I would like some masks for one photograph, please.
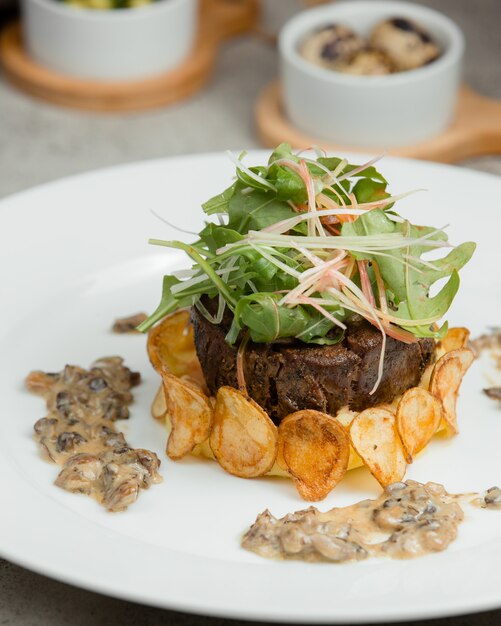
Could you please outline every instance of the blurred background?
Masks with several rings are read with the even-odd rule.
[[[263,0],[258,32],[252,31],[222,43],[217,52],[213,77],[203,88],[186,99],[162,108],[129,113],[97,113],[59,107],[24,94],[0,75],[0,195],[4,196],[42,182],[84,171],[125,162],[193,152],[259,147],[254,120],[254,105],[262,89],[278,75],[277,51],[270,33],[276,33],[284,22],[308,4],[299,0]],[[501,98],[501,39],[499,31],[501,4],[498,0],[418,0],[418,4],[426,5],[445,13],[456,22],[463,31],[466,39],[465,76],[467,83],[485,95]],[[0,21],[4,25],[15,16],[17,9],[15,0],[0,0]],[[501,173],[497,158],[486,156],[467,164]]]

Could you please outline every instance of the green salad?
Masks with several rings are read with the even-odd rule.
[[[195,243],[152,239],[151,244],[183,250],[192,262],[191,270],[164,276],[161,302],[157,309],[138,329],[145,331],[169,313],[191,305],[214,324],[221,323],[225,309],[231,310],[233,322],[225,338],[232,345],[244,338],[257,343],[293,338],[309,344],[334,344],[343,338],[347,320],[356,313],[365,318],[387,336],[409,343],[423,337],[442,338],[447,330],[447,322],[439,323],[449,308],[459,287],[458,272],[472,256],[476,244],[468,242],[452,247],[443,229],[412,224],[396,212],[395,203],[409,194],[389,195],[387,179],[374,167],[375,160],[360,166],[348,163],[345,159],[317,154],[315,160],[293,152],[288,144],[281,144],[271,155],[267,164],[248,166],[243,163],[245,153],[236,160],[236,179],[231,186],[205,203],[202,208],[209,218]],[[211,314],[204,304],[206,297],[218,300],[217,312]],[[430,289],[441,278],[446,282],[431,296]],[[447,249],[439,255],[436,249]]]

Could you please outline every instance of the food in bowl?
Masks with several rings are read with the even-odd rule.
[[[279,35],[279,45],[283,112],[296,129],[312,139],[304,145],[319,145],[356,146],[366,150],[372,148],[378,152],[402,146],[409,146],[426,140],[444,131],[454,120],[464,52],[464,38],[456,24],[446,16],[420,4],[395,0],[376,2],[369,0],[358,0],[354,2],[339,2],[326,4],[298,13],[285,24]],[[307,60],[301,54],[301,45],[310,34],[315,33],[326,25],[345,24],[359,34],[369,34],[377,24],[387,20],[393,16],[399,16],[423,25],[440,47],[441,53],[435,61],[416,70],[403,73],[382,74],[373,78],[339,71],[331,71]],[[360,63],[365,64],[366,55],[362,55]]]
[[[419,68],[432,62],[440,56],[441,50],[428,31],[416,21],[401,17],[396,17],[379,22],[366,40],[349,28],[341,24],[328,25],[317,30],[306,37],[300,45],[300,53],[307,60],[322,67],[349,74],[364,75],[384,75]]]
[[[151,2],[140,10],[95,10],[90,8],[86,2],[98,3],[105,8],[114,6],[115,0],[82,0],[86,6],[79,11],[64,1],[50,0],[23,0],[23,42],[29,57],[52,72],[81,79],[108,82],[141,80],[168,72],[185,61],[193,47],[197,30],[197,0],[164,0]],[[136,0],[118,0],[132,4]]]
[[[169,430],[167,454],[175,460],[191,453],[216,459],[229,473],[248,478],[269,474],[292,477],[302,498],[321,500],[335,487],[348,469],[365,464],[383,486],[402,479],[407,466],[439,430],[458,432],[455,405],[462,377],[473,361],[466,329],[448,329],[447,323],[437,325],[448,309],[459,287],[458,272],[474,253],[475,243],[465,242],[432,262],[423,253],[450,246],[442,229],[414,225],[395,212],[394,204],[406,195],[390,195],[386,180],[371,162],[358,167],[341,158],[318,155],[316,159],[295,153],[284,143],[273,152],[267,164],[248,167],[238,158],[236,182],[203,205],[205,213],[219,219],[206,224],[195,243],[153,240],[155,244],[184,250],[193,262],[192,269],[164,277],[162,300],[158,308],[139,328],[150,331],[147,347],[151,361],[164,383],[151,408],[156,417],[166,420]],[[440,278],[448,280],[433,297],[430,290]]]
[[[385,75],[390,74],[394,71],[394,67],[389,57],[382,51],[368,47],[361,50],[347,63],[341,71],[354,75]]]
[[[440,47],[427,30],[420,24],[415,21],[405,18],[399,17],[386,20],[377,25],[370,37],[370,45],[386,54],[393,64],[397,71],[403,71],[415,69],[431,63],[439,57],[441,52]]]
[[[364,49],[364,41],[352,30],[341,24],[332,24],[321,28],[304,40],[301,47],[301,52],[304,58],[314,63],[320,64],[331,69],[340,69],[346,66],[355,55]]]
[[[136,8],[150,4],[160,0],[56,0],[70,6],[73,6],[77,8],[92,9],[102,10],[119,9]]]

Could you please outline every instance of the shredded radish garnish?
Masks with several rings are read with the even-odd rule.
[[[400,318],[374,308],[376,314],[383,324],[396,324],[409,327],[416,326],[429,326],[439,320],[436,317],[424,319],[411,319]],[[369,311],[361,300],[352,294],[350,296],[355,304],[362,310],[365,311],[364,317],[367,317],[366,313]]]
[[[312,265],[317,266],[322,264],[323,260],[306,249],[298,245],[294,245],[296,246],[291,246],[299,251]]]
[[[339,163],[335,170],[332,172],[332,176],[336,179],[340,173],[344,171],[344,170],[348,164],[348,163],[347,159],[343,158]]]
[[[327,154],[326,150],[316,145],[313,145],[312,148],[315,153],[317,156],[318,157],[325,157],[328,155]]]
[[[315,228],[320,236],[325,236],[325,232],[317,215],[316,196],[313,180],[304,160],[300,164],[300,172],[306,187],[308,198],[308,204],[309,212],[315,215],[314,220],[308,222],[308,233],[310,236],[315,235]]]
[[[439,268],[432,262],[434,261],[427,261],[421,258],[406,254],[405,253],[402,257],[408,261],[413,261],[422,265],[429,268],[437,271]],[[420,271],[414,266],[413,270],[414,268],[416,271]]]
[[[370,167],[376,163],[384,157],[384,153],[372,159],[366,163],[351,170],[351,171],[339,176],[338,181],[340,182],[344,180],[352,177],[362,172]]]
[[[218,300],[218,310],[216,315],[215,322],[216,324],[220,324],[222,322],[224,314],[226,307],[226,303],[222,295],[220,294],[219,293]]]
[[[346,278],[342,273],[335,270],[330,270],[337,275],[339,281],[345,285],[347,289],[361,301],[370,315],[365,317],[371,322],[373,321],[380,330],[382,334],[382,341],[380,357],[378,367],[378,377],[370,393],[371,396],[377,389],[382,379],[384,363],[384,359],[386,346],[386,335],[383,327],[374,308],[361,290],[357,286],[354,282]]]
[[[330,270],[336,268],[340,268],[346,254],[343,250],[339,254],[329,261],[322,263],[302,272],[298,285],[284,296],[279,303],[279,305],[284,304],[290,305],[299,303],[298,299],[313,287],[312,292],[322,291],[326,288],[323,285]],[[329,286],[333,283],[332,278],[328,278]]]
[[[216,252],[229,250],[234,247],[241,246],[243,242],[252,243],[262,243],[269,247],[287,248],[292,242],[297,243],[299,237],[302,246],[308,249],[330,249],[335,250],[343,249],[354,252],[360,252],[375,253],[405,248],[421,244],[431,249],[445,247],[444,242],[433,240],[432,236],[441,229],[417,238],[407,237],[399,233],[389,233],[374,235],[345,236],[333,237],[281,235],[267,232],[250,230],[242,241],[228,244]]]
[[[299,279],[301,275],[301,273],[285,264],[280,261],[270,253],[262,246],[257,246],[251,242],[249,242],[251,247],[257,251],[266,259],[281,269],[286,273]],[[270,251],[273,252],[273,250]]]
[[[361,282],[362,291],[369,302],[373,308],[376,307],[376,303],[367,269],[367,261],[363,260],[364,261],[358,261],[358,266]]]
[[[379,266],[377,262],[373,260],[372,265],[375,276],[378,289],[378,294],[380,306],[381,311],[386,314],[388,313],[388,308],[386,296],[386,289],[380,273]]]
[[[261,177],[245,166],[241,160],[231,153],[231,151],[227,151],[226,155],[227,154],[232,162],[249,177],[263,186],[268,188],[276,192],[275,186],[267,180]]]
[[[200,299],[194,301],[194,305],[199,312],[210,322],[214,324],[218,323],[217,320],[217,316],[213,316],[207,309],[200,300]]]
[[[198,236],[198,233],[188,230],[182,228],[172,223],[152,209],[150,209],[151,214],[158,219],[170,227],[180,232],[187,234]]]
[[[344,198],[343,195],[338,192],[334,187],[330,186],[326,186],[323,191],[329,191],[335,195],[340,203],[339,206],[346,207],[346,203]],[[324,197],[329,198],[323,193],[322,193],[318,195],[323,198]],[[335,206],[335,202],[333,205]]]
[[[323,210],[318,208],[314,213],[309,212],[301,212],[295,217],[289,218],[263,228],[260,232],[267,232],[281,234],[290,230],[303,221],[315,219],[319,217],[335,217],[338,215],[353,215],[357,216],[362,215],[366,212],[364,209],[346,209],[335,207]]]
[[[202,274],[191,278],[187,279],[182,282],[171,287],[171,291],[174,295],[181,292],[186,289],[207,280],[207,274]],[[238,269],[233,266],[233,267],[222,268],[215,271],[216,274],[223,278],[227,277],[234,269]]]
[[[308,206],[310,213],[314,213],[314,223],[308,222],[308,232],[309,236],[315,236],[315,228],[321,236],[325,236],[325,233],[319,219],[315,216],[316,210],[316,203],[315,196],[316,194],[312,177],[304,161],[302,161],[298,164],[290,159],[279,159],[273,163],[277,165],[281,165],[290,169],[296,173],[302,180],[304,182],[308,198]]]
[[[239,389],[241,392],[247,395],[247,390],[245,378],[244,367],[244,359],[245,351],[247,344],[249,340],[249,334],[250,333],[246,332],[238,348],[236,361],[237,377],[237,381]]]
[[[337,326],[345,330],[347,326],[332,315],[318,303],[310,298],[302,297],[297,301],[301,304],[308,304],[317,310],[325,317]]]

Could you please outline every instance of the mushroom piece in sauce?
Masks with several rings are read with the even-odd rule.
[[[380,497],[375,500],[365,500],[351,506],[333,509],[323,513],[313,507],[276,519],[268,510],[261,514],[243,537],[242,546],[266,558],[297,559],[309,561],[345,562],[364,559],[371,556],[389,556],[393,558],[410,558],[443,550],[456,538],[458,525],[463,519],[463,513],[458,503],[445,490],[442,486],[434,483],[421,484],[415,481],[409,480],[388,486]]]
[[[117,319],[113,324],[112,328],[112,332],[120,334],[131,333],[138,333],[137,326],[147,319],[147,314],[142,312],[122,318]]]
[[[490,387],[492,388],[488,388],[484,389],[484,393],[490,398],[496,400],[501,401],[501,387]]]
[[[486,508],[501,509],[501,488],[495,486],[488,489],[483,499],[483,506]]]
[[[139,375],[125,367],[120,357],[107,357],[95,361],[89,370],[68,364],[60,373],[31,372],[26,381],[27,387],[45,398],[49,416],[40,419],[34,424],[35,437],[47,458],[63,467],[54,484],[68,491],[90,495],[105,506],[109,511],[122,511],[136,500],[140,491],[161,480],[158,470],[160,462],[156,454],[148,450],[130,448],[122,432],[115,429],[115,421],[129,418],[129,405],[133,399],[130,389],[139,383]]]

